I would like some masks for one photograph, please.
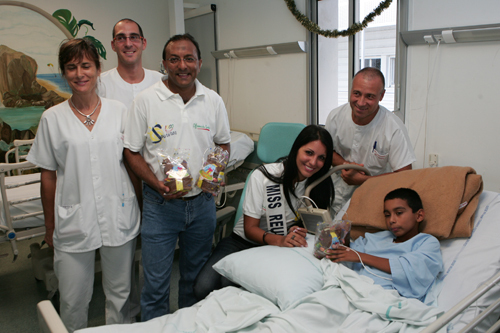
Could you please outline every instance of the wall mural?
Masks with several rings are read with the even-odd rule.
[[[92,23],[87,20],[77,20],[68,9],[58,9],[51,15],[39,8],[30,4],[16,1],[0,1],[0,162],[5,162],[5,152],[9,150],[14,139],[34,139],[41,115],[46,109],[63,101],[70,97],[71,91],[63,77],[59,73],[57,56],[59,47],[62,41],[69,38],[78,37],[89,38],[96,46],[101,56],[106,60],[106,51],[101,42],[88,34],[91,30],[95,30]]]

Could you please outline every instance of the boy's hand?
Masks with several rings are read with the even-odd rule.
[[[332,260],[332,262],[359,262],[359,258],[357,254],[352,250],[343,246],[339,246],[338,248],[334,249],[329,249],[325,252],[327,252],[326,258]]]

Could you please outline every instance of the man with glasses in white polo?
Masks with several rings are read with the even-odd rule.
[[[165,45],[162,58],[168,75],[142,92],[132,103],[124,133],[124,155],[130,167],[143,181],[143,209],[141,230],[142,248],[142,260],[144,271],[144,285],[141,296],[141,317],[143,322],[169,313],[170,278],[177,239],[179,244],[179,264],[180,274],[178,308],[190,306],[197,302],[194,293],[194,280],[210,255],[214,230],[216,223],[216,210],[214,198],[211,193],[203,192],[199,187],[193,186],[189,192],[172,192],[164,183],[165,176],[162,172],[157,154],[163,149],[190,152],[187,162],[195,185],[206,149],[217,145],[229,152],[230,146],[230,133],[228,117],[222,98],[215,92],[205,87],[196,79],[202,63],[199,45],[190,34],[172,36]]]
[[[98,90],[98,94],[103,97],[121,101],[129,110],[136,95],[156,82],[161,81],[162,76],[161,72],[146,69],[142,67],[142,52],[146,49],[147,41],[144,37],[142,29],[138,23],[131,19],[126,18],[119,21],[114,25],[112,33],[113,38],[111,42],[112,49],[116,52],[118,60],[118,66],[101,74]],[[135,277],[135,265],[133,265],[132,278],[133,287],[131,291],[130,300],[130,316],[133,321],[140,311],[140,301],[139,292]],[[142,183],[140,179],[131,175],[132,180],[140,207],[142,208]]]

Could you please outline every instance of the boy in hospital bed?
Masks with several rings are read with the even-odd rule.
[[[424,211],[420,197],[414,190],[406,188],[399,188],[388,193],[384,199],[384,213],[388,230],[375,233],[366,233],[364,237],[360,237],[351,243],[350,247],[340,246],[335,249],[330,249],[326,257],[334,262],[350,262],[348,266],[360,274],[367,276],[386,289],[396,289],[401,296],[418,299],[428,304],[430,300],[423,301],[434,283],[443,266],[439,242],[434,236],[419,232],[419,225],[424,219]]]

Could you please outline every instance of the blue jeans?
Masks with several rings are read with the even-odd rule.
[[[166,201],[162,196],[147,185],[143,186],[143,208],[141,232],[142,242],[142,257],[144,272],[144,285],[141,296],[141,318],[143,322],[169,313],[170,280],[176,244],[179,239],[180,256],[179,261],[180,274],[179,289],[179,308],[190,306],[197,302],[194,295],[193,288],[194,281],[200,270],[208,259],[211,249],[216,222],[215,211],[215,204],[212,194],[204,193],[193,199],[188,201],[177,199]]]
[[[229,286],[239,286],[217,272],[212,268],[218,261],[230,254],[234,253],[254,247],[260,246],[252,243],[233,233],[230,236],[223,239],[219,242],[206,263],[200,271],[196,279],[194,286],[194,291],[195,295],[198,300],[204,299],[210,292]]]

